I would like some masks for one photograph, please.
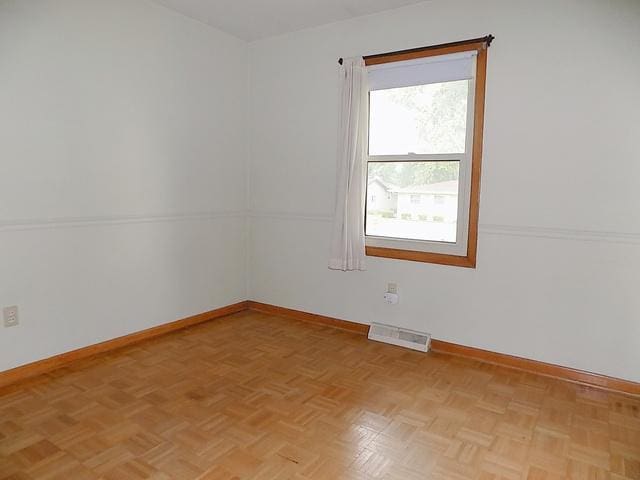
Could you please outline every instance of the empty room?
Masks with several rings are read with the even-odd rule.
[[[367,480],[640,480],[640,0],[0,0],[0,480]]]

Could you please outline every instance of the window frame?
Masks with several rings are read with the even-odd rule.
[[[465,240],[463,251],[452,253],[436,252],[435,244],[445,242],[433,242],[435,251],[424,251],[407,248],[393,248],[389,246],[381,246],[380,237],[365,236],[366,255],[371,256],[471,268],[475,268],[477,263],[477,253],[479,210],[485,103],[487,56],[487,51],[493,37],[487,37],[448,44],[364,57],[366,66],[465,52],[476,51],[476,67],[475,78],[471,82],[472,90],[468,96],[472,99],[473,111],[468,113],[473,123],[471,128],[472,136],[467,142],[471,149],[465,153],[470,157],[468,172],[471,178],[467,198],[459,198],[459,221],[467,222],[465,230],[466,238],[457,240]],[[393,243],[402,243],[410,247],[412,240],[386,238]],[[463,181],[462,161],[460,167],[461,176],[459,182]],[[417,157],[415,161],[423,161]],[[465,214],[460,216],[461,211]],[[464,191],[461,187],[460,192]]]
[[[456,234],[456,241],[452,242],[371,235],[366,235],[367,227],[367,216],[368,202],[365,206],[365,243],[372,247],[396,249],[400,247],[405,250],[446,255],[462,255],[467,252],[468,232],[468,211],[466,207],[470,196],[471,157],[473,134],[473,118],[475,94],[474,95],[475,78],[470,80],[467,98],[467,131],[471,133],[465,137],[465,151],[456,153],[422,154],[411,153],[404,155],[367,155],[367,170],[370,163],[404,162],[409,163],[456,162],[459,167],[458,171],[459,177],[458,200]],[[368,190],[368,172],[367,174],[367,192]],[[411,204],[416,205],[411,198],[410,199]]]

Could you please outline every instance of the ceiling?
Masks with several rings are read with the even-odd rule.
[[[423,0],[154,0],[159,4],[198,20],[245,40],[249,41],[346,19],[412,4],[419,3]]]

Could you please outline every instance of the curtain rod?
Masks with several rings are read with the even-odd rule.
[[[365,56],[363,57],[365,60],[380,57],[391,55],[411,53],[443,48],[486,42],[488,48],[495,38],[492,34],[486,36],[468,40],[453,42],[430,46],[401,50],[390,52]],[[341,66],[343,63],[343,58],[339,58],[338,62]]]

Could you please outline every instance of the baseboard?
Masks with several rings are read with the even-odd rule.
[[[237,303],[144,330],[61,354],[11,369],[0,373],[0,388],[29,378],[38,375],[46,373],[74,362],[83,359],[102,353],[111,351],[178,330],[202,323],[207,321],[243,311],[248,308],[247,301]]]
[[[435,339],[431,340],[431,350],[435,352],[467,358],[487,363],[554,378],[608,391],[633,395],[640,395],[640,383],[635,382],[543,362],[451,343]],[[252,301],[248,301],[248,308],[255,311],[334,327],[365,335],[369,332],[369,325],[357,323],[325,316]]]
[[[563,380],[605,390],[634,395],[640,395],[640,383],[562,366],[496,352],[489,351],[433,339],[430,346],[432,351],[476,360],[487,363]]]
[[[251,310],[272,315],[285,317],[307,322],[325,325],[344,330],[364,335],[368,335],[369,325],[339,319],[322,315],[302,311],[253,301],[248,301],[248,308]]]
[[[324,325],[362,335],[368,335],[369,325],[254,301],[243,301],[234,304],[165,324],[41,360],[9,370],[0,373],[0,388],[40,374],[46,373],[79,360],[114,350],[194,325],[247,310]],[[433,352],[467,358],[491,364],[515,369],[609,391],[640,396],[640,383],[533,360],[432,339],[431,348]]]

